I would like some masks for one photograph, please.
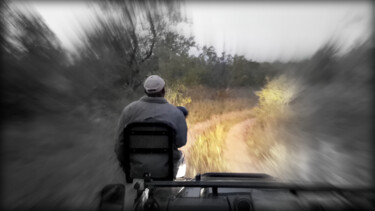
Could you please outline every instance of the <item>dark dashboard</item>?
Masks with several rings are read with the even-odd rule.
[[[184,180],[176,181],[154,181],[145,182],[146,194],[143,191],[143,197],[140,197],[136,206],[136,210],[169,210],[167,211],[182,210],[197,211],[204,210],[227,211],[275,210],[374,210],[375,193],[373,189],[365,188],[349,188],[337,187],[330,185],[311,185],[291,183],[282,183],[267,175],[259,174],[220,174],[211,173],[204,175],[197,175],[195,179],[188,181]]]

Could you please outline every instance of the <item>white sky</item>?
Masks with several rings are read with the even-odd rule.
[[[372,13],[373,5],[368,1],[346,1],[337,3],[333,2],[325,3],[321,1],[299,3],[287,1],[279,3],[271,1],[265,3],[257,2],[247,3],[243,1],[232,3],[219,1],[211,3],[207,0],[203,3],[195,1],[189,2],[185,3],[186,14],[192,23],[190,28],[182,30],[194,36],[196,41],[200,46],[207,45],[213,45],[219,54],[223,51],[232,54],[244,55],[249,59],[257,61],[268,61],[279,60],[286,61],[292,58],[298,59],[310,56],[326,42],[330,39],[338,41],[344,52],[357,42],[368,37],[373,29],[372,22]],[[31,3],[42,16],[51,29],[57,34],[66,48],[72,49],[79,44],[79,35],[84,27],[89,27],[94,20],[91,8],[81,1],[76,3],[72,2],[64,3],[60,2],[56,3],[38,1]]]
[[[193,24],[192,28],[197,42],[201,45],[206,44],[215,46],[218,52],[224,51],[232,54],[236,53],[257,60],[273,60],[279,58],[283,61],[293,57],[298,58],[309,56],[330,39],[338,40],[344,51],[359,39],[367,38],[373,29],[371,24],[372,8],[370,2],[350,2],[346,1],[337,3],[331,2],[327,3],[317,2],[311,2],[299,3],[286,1],[281,3],[269,2],[263,3],[257,2],[247,3],[243,2],[214,4],[202,3],[187,4],[187,12],[191,12],[191,17]]]

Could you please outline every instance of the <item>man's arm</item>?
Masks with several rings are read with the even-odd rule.
[[[179,148],[185,145],[187,141],[187,126],[185,117],[184,117],[180,111],[177,112],[179,112],[178,114],[180,115],[176,115],[177,120],[176,125],[176,143],[175,143],[178,148]]]

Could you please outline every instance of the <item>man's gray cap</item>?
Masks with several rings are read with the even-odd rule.
[[[151,94],[153,93],[157,93],[161,91],[164,87],[165,86],[165,82],[160,76],[156,75],[151,75],[145,80],[144,84],[144,88],[146,92],[147,93]]]

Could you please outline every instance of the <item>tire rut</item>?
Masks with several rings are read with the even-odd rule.
[[[254,118],[248,119],[239,123],[235,124],[228,132],[225,142],[226,149],[224,151],[224,157],[227,163],[228,170],[231,172],[246,173],[262,173],[254,164],[254,159],[250,156],[249,149],[246,143],[246,131],[250,129],[255,122]]]
[[[184,154],[186,159],[188,160],[189,153],[188,155],[189,148],[190,148],[194,143],[197,137],[209,128],[217,124],[221,121],[223,121],[237,118],[241,116],[250,114],[252,111],[252,109],[247,109],[245,110],[229,112],[224,114],[218,115],[216,115],[212,117],[208,120],[194,124],[190,127],[188,129],[188,134],[187,141],[186,145],[180,148],[180,149]]]

